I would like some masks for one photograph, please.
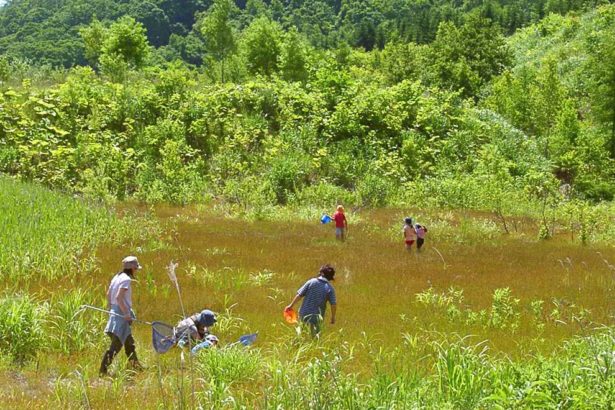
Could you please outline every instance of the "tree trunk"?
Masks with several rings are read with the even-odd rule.
[[[225,62],[225,58],[224,57],[221,61],[221,83],[225,84],[224,83],[225,81],[224,72]]]

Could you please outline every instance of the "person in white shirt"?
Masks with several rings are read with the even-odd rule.
[[[412,218],[406,217],[404,220],[403,235],[406,249],[411,253],[412,245],[416,242],[417,234],[413,224]]]
[[[115,275],[112,279],[107,292],[107,299],[110,311],[114,314],[110,315],[104,332],[110,337],[111,341],[110,347],[105,353],[102,360],[99,373],[106,376],[109,367],[117,353],[124,347],[128,359],[133,369],[138,370],[142,369],[136,354],[134,340],[131,333],[131,325],[135,316],[132,310],[132,295],[131,282],[137,270],[142,268],[135,256],[128,256],[122,260],[123,270]]]

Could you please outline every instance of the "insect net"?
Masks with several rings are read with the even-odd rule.
[[[172,347],[176,344],[177,340],[174,334],[174,328],[167,324],[160,322],[152,322],[152,342],[154,350],[158,353],[165,353]]]

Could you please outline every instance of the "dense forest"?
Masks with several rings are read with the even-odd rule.
[[[317,204],[336,201],[369,206],[404,204],[448,206],[488,210],[504,217],[512,213],[539,213],[548,236],[549,212],[572,212],[589,218],[589,211],[574,211],[615,196],[615,6],[583,2],[553,2],[501,1],[483,2],[349,1],[233,2],[229,0],[144,2],[13,0],[0,11],[0,172],[44,183],[52,187],[107,200],[131,198],[179,203],[220,200],[242,209],[267,209],[282,204]]]
[[[512,34],[516,29],[538,21],[551,13],[564,14],[570,11],[588,10],[605,1],[597,0],[471,0],[467,1],[447,0],[325,0],[308,1],[297,0],[236,0],[229,11],[233,29],[241,33],[258,16],[265,16],[285,30],[296,28],[314,47],[329,49],[345,44],[367,50],[382,49],[390,42],[426,44],[434,40],[440,23],[449,22],[459,26],[469,14],[476,14],[489,19],[500,27],[505,34]],[[35,62],[67,67],[88,64],[86,48],[79,36],[79,27],[90,24],[94,17],[103,22],[112,22],[123,16],[131,16],[144,26],[150,44],[160,49],[160,57],[169,61],[179,58],[200,66],[208,53],[205,45],[206,39],[196,23],[210,8],[214,0],[90,0],[9,0],[0,13],[0,53],[31,60]]]

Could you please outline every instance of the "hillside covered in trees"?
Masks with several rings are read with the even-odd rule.
[[[264,212],[280,204],[318,204],[335,201],[372,206],[408,203],[490,210],[503,217],[515,213],[540,214],[548,236],[549,212],[572,212],[593,203],[612,200],[615,192],[615,5],[605,5],[565,15],[546,14],[553,1],[509,26],[505,18],[514,9],[530,10],[521,2],[463,3],[436,2],[426,7],[429,25],[421,27],[416,12],[403,12],[419,5],[409,2],[250,2],[238,5],[230,1],[147,3],[59,1],[37,9],[32,1],[11,1],[0,14],[4,54],[0,58],[0,172],[42,182],[56,188],[108,200],[129,198],[180,203],[218,199],[237,209]],[[24,34],[45,37],[47,42],[29,41],[35,56],[17,55]],[[591,5],[567,3],[562,11]],[[151,15],[163,16],[153,31]],[[532,21],[536,22],[507,36],[507,32]],[[69,69],[50,66],[44,61],[63,66],[79,65]],[[68,41],[65,47],[53,31]],[[131,6],[141,11],[126,15]],[[40,22],[31,20],[39,12]]]
[[[470,12],[488,18],[499,26],[505,34],[512,34],[516,29],[538,21],[551,13],[563,14],[570,11],[586,10],[599,4],[600,0],[489,0],[483,1],[421,0],[236,0],[230,13],[233,29],[243,31],[255,18],[265,15],[285,30],[295,27],[315,47],[328,49],[347,44],[351,47],[361,47],[366,50],[381,49],[389,42],[415,42],[421,44],[433,42],[440,23],[446,21],[459,25]],[[150,45],[160,48],[160,57],[169,60],[181,58],[190,63],[201,65],[207,53],[204,36],[196,23],[212,4],[213,0],[31,0],[8,0],[6,6],[0,9],[0,53],[31,60],[35,62],[67,67],[87,63],[86,49],[79,35],[79,29],[96,18],[105,23],[113,21],[123,16],[131,16],[144,25]]]

